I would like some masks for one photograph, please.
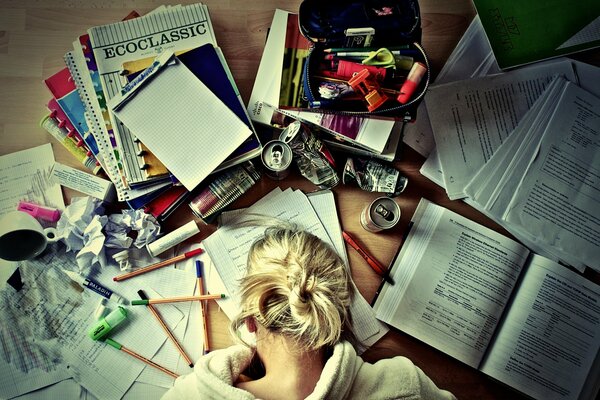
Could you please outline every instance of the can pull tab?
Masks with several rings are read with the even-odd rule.
[[[395,217],[393,212],[389,210],[382,205],[377,205],[374,212],[382,216],[385,220],[390,221],[394,220]]]
[[[280,145],[277,144],[272,147],[271,151],[271,155],[270,159],[269,166],[275,169],[278,169],[282,167],[284,148]]]

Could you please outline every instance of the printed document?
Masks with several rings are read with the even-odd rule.
[[[519,121],[556,75],[563,75],[569,80],[577,82],[571,62],[562,61],[516,70],[508,73],[440,85],[431,88],[425,99],[436,143],[437,152],[442,168],[446,190],[450,199],[465,198],[464,188],[476,171],[488,161],[495,151],[506,139],[517,125]]]

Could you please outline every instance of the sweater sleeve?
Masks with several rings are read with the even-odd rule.
[[[439,389],[435,384],[421,369],[416,366],[407,358],[398,356],[390,359],[381,360],[373,364],[367,363],[363,363],[356,377],[352,390],[352,398],[401,399],[411,399],[456,400],[455,396],[448,391]]]

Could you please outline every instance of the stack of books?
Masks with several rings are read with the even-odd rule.
[[[74,142],[78,156],[91,172],[98,173],[101,168],[114,184],[119,201],[127,201],[131,208],[141,208],[160,197],[179,199],[197,187],[211,174],[242,163],[261,154],[261,145],[223,55],[217,44],[207,7],[201,3],[188,5],[162,6],[143,16],[133,12],[119,22],[91,28],[73,42],[73,50],[64,55],[66,67],[45,81],[53,97],[48,106],[51,114],[42,121],[42,125],[63,143]],[[214,141],[225,136],[227,140]]]
[[[324,113],[316,110],[306,111],[307,105],[303,91],[302,74],[311,44],[301,33],[298,24],[298,15],[277,8],[271,25],[248,106],[248,111],[253,121],[266,126],[273,126],[277,124],[275,114],[283,113],[312,127],[319,136],[331,149],[393,162],[402,134],[402,122],[386,119]]]

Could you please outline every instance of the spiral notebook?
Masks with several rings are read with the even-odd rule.
[[[91,28],[88,30],[90,42],[98,72],[97,76],[107,102],[120,93],[124,85],[120,78],[121,67],[124,62],[156,55],[162,50],[176,51],[197,47],[206,43],[216,44],[215,38],[207,7],[201,3],[191,5],[166,7],[160,11],[129,20]],[[137,156],[139,150],[135,138],[140,132],[134,132],[116,123],[110,112],[99,113],[92,117],[111,126],[119,153],[122,170],[127,186],[134,187],[143,185],[150,179],[140,167]]]
[[[139,139],[151,150],[186,188],[191,191],[241,145],[251,133],[250,129],[180,61],[170,51],[159,56],[152,66],[125,88],[122,94],[109,101],[109,107],[114,118],[138,134]]]

